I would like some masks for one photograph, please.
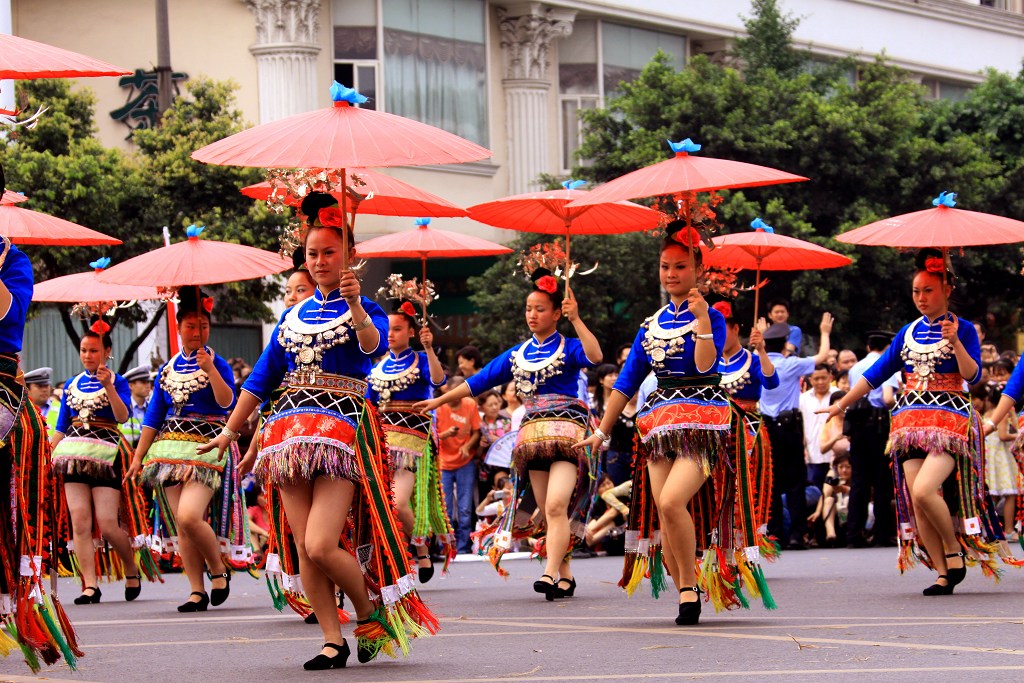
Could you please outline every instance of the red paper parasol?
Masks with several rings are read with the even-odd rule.
[[[755,306],[754,321],[758,319],[760,274],[762,270],[776,271],[829,269],[848,265],[852,262],[848,257],[810,242],[778,234],[757,217],[751,224],[755,231],[723,235],[713,239],[715,249],[704,252],[704,266],[750,270],[755,270]]]
[[[569,180],[562,183],[564,189],[522,194],[476,205],[469,209],[470,218],[500,228],[529,232],[564,235],[566,239],[566,285],[568,286],[570,267],[569,260],[571,236],[575,234],[613,234],[654,229],[661,224],[662,213],[627,201],[613,201],[571,207],[575,200],[585,197],[590,193],[576,189],[584,182]]]
[[[393,216],[464,217],[468,215],[466,210],[438,196],[420,189],[410,184],[369,169],[348,169],[348,176],[360,184],[353,186],[354,193],[366,198],[354,202],[354,213]],[[275,189],[270,182],[263,182],[241,189],[243,195],[260,200],[269,200]],[[275,192],[289,205],[296,206],[301,202],[282,187],[277,187]],[[341,202],[341,191],[331,193]],[[351,194],[348,201],[354,201]]]
[[[0,34],[0,79],[76,78],[125,75],[131,72],[111,64],[84,55],[20,37]]]
[[[187,229],[188,240],[156,249],[119,264],[97,275],[100,282],[151,286],[168,289],[185,286],[198,286],[258,278],[278,273],[292,267],[292,262],[275,253],[239,244],[199,239],[204,228],[192,226]]]
[[[996,215],[953,208],[956,204],[955,193],[942,192],[932,203],[934,208],[887,218],[838,235],[835,239],[846,243],[867,246],[913,247],[920,248],[931,247],[945,250],[967,246],[981,246],[1024,242],[1024,222]]]
[[[138,300],[158,299],[162,297],[155,287],[130,284],[113,284],[99,281],[98,276],[109,264],[109,259],[104,258],[90,264],[94,270],[54,278],[34,284],[33,301],[74,303],[87,302],[120,302]]]
[[[0,233],[15,243],[21,245],[82,246],[115,245],[122,244],[121,240],[50,215],[14,206],[14,202],[21,201],[17,193],[5,192],[0,203]],[[9,195],[15,196],[8,204]]]
[[[233,135],[193,152],[192,159],[208,164],[276,168],[325,168],[336,169],[371,166],[378,167],[463,163],[488,158],[493,154],[483,147],[438,128],[399,116],[352,106],[367,99],[352,90],[335,83],[331,89],[334,106],[264,124]]]
[[[729,160],[691,156],[691,152],[699,151],[701,147],[688,138],[680,143],[669,142],[675,157],[632,172],[608,182],[575,201],[570,206],[577,207],[604,202],[686,193],[706,192],[715,190],[743,188],[804,181],[808,178],[767,167]]]
[[[25,195],[9,190],[4,190],[0,199],[0,206],[5,206],[20,203],[28,200]]]
[[[417,229],[378,237],[356,245],[356,254],[361,258],[393,258],[420,259],[422,264],[422,283],[426,283],[426,266],[428,258],[459,258],[507,254],[513,251],[508,247],[470,235],[429,228],[430,218],[418,218],[416,222]],[[424,300],[423,308],[426,319],[426,304]]]

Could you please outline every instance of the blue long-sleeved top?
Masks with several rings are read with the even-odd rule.
[[[199,369],[194,354],[187,358],[179,352],[162,366],[157,375],[157,380],[142,425],[159,431],[167,417],[174,415],[174,404],[171,396],[162,385],[163,372],[168,363],[173,363],[172,367],[174,371],[184,374],[191,373]],[[234,404],[234,397],[230,406],[224,407],[218,405],[212,388],[209,384],[204,388],[192,393],[180,412],[182,415],[191,414],[218,417],[226,416]],[[214,355],[214,367],[230,388],[234,386],[234,373],[229,363],[219,355]]]
[[[658,377],[690,377],[714,374],[719,372],[719,364],[727,333],[725,319],[719,311],[712,308],[708,311],[717,359],[706,372],[698,372],[694,358],[696,340],[692,334],[686,334],[681,352],[665,357],[664,366],[654,371]],[[648,331],[646,321],[636,336],[628,357],[613,388],[628,397],[632,397],[637,391],[645,378],[652,370],[651,359],[642,344]],[[662,328],[671,330],[684,326],[695,320],[695,316],[688,310],[688,302],[684,301],[677,310],[674,304],[670,303],[656,314],[658,322]]]
[[[6,311],[0,310],[0,353],[19,353],[22,349],[24,330],[28,310],[33,294],[33,274],[30,259],[14,245],[11,245],[0,271],[0,279],[11,294],[11,304]]]
[[[760,356],[746,349],[741,349],[729,359],[723,357],[719,363],[719,372],[724,376],[730,373],[739,371],[745,363],[748,355],[750,356],[750,364],[748,372],[750,376],[745,385],[738,390],[731,396],[739,400],[758,401],[761,396],[762,389],[773,389],[779,386],[779,378],[777,373],[773,371],[772,375],[764,376]]]
[[[1006,396],[1012,399],[1016,405],[1024,395],[1024,362],[1018,362],[1010,378],[1007,382],[1003,389],[1002,395]]]
[[[409,368],[416,358],[418,362],[419,377],[412,385],[405,389],[391,394],[390,401],[410,401],[415,402],[432,398],[432,389],[441,386],[446,382],[444,376],[439,383],[434,383],[430,377],[429,360],[425,352],[416,352],[412,349],[407,349],[396,356],[393,352],[389,351],[387,356],[374,368],[374,372],[379,368],[388,374],[398,374]],[[367,399],[374,403],[378,403],[381,397],[371,383],[367,390]]]
[[[310,324],[321,324],[345,315],[350,309],[336,288],[325,297],[318,288],[312,297],[308,298],[285,311],[274,331],[270,341],[241,389],[264,401],[269,398],[273,390],[279,387],[286,374],[296,369],[297,364],[294,353],[286,351],[279,341],[279,331],[294,308],[298,309],[296,314],[302,322]],[[365,297],[361,297],[361,305],[379,334],[377,346],[367,353],[360,348],[356,332],[349,330],[347,342],[325,349],[319,368],[322,372],[364,379],[372,369],[372,358],[387,352],[388,315],[376,303]]]
[[[65,435],[78,413],[73,414],[69,404],[71,386],[84,393],[89,393],[97,391],[102,388],[102,384],[92,375],[85,372],[69,379],[65,383],[55,430]],[[114,374],[114,390],[128,408],[131,404],[131,392],[129,382],[119,374]],[[118,422],[109,404],[92,414],[92,418]]]
[[[555,394],[576,397],[578,393],[579,370],[592,367],[596,364],[587,358],[580,339],[565,337],[556,331],[545,339],[538,341],[535,336],[526,342],[512,347],[493,359],[478,372],[468,379],[467,383],[474,396],[490,388],[507,383],[513,379],[513,353],[523,346],[523,360],[530,362],[537,362],[551,357],[557,352],[560,342],[564,339],[564,360],[558,373],[546,379],[537,386],[535,395],[546,395]]]
[[[941,340],[941,324],[944,319],[951,319],[948,313],[932,322],[923,317],[904,326],[897,334],[889,347],[862,376],[873,389],[879,387],[896,372],[903,370],[909,373],[913,373],[913,367],[905,363],[901,355],[904,348],[904,342],[907,331],[911,328],[913,338],[916,342],[926,344],[934,343]],[[971,322],[963,318],[958,318],[958,338],[971,358],[976,362],[978,368],[974,376],[966,380],[971,384],[977,383],[981,376],[980,345],[976,330]],[[955,354],[935,365],[934,371],[939,374],[959,374],[959,369]]]

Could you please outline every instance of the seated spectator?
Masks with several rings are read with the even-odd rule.
[[[602,479],[598,486],[598,493],[606,507],[605,511],[598,517],[588,522],[585,539],[588,547],[593,548],[615,527],[627,523],[630,511],[627,503],[630,498],[632,490],[632,479],[616,486],[608,475],[603,475]]]
[[[999,351],[995,344],[989,342],[981,343],[980,350],[980,358],[983,363],[993,363],[999,358]]]
[[[477,347],[471,345],[467,345],[458,351],[456,360],[457,364],[457,372],[452,374],[468,378],[477,373],[484,366],[483,356]]]
[[[266,551],[269,540],[269,525],[266,498],[257,486],[250,494],[246,495],[247,501],[254,504],[247,506],[251,544],[255,553],[262,556]]]
[[[845,539],[839,537],[842,533],[845,526],[849,502],[850,480],[852,472],[849,455],[845,454],[836,456],[826,478],[821,497],[814,512],[807,518],[810,526],[816,525],[819,520],[823,523],[825,534],[825,539],[824,543],[826,547],[834,547],[838,545],[845,545]]]
[[[836,416],[825,423],[821,430],[819,437],[819,443],[820,453],[828,458],[828,462],[834,462],[835,457],[849,454],[850,442],[844,431],[844,416]],[[829,398],[829,405],[834,404],[846,395],[846,391],[836,391]]]
[[[478,481],[479,497],[484,497],[490,489],[491,483],[499,470],[508,473],[508,468],[498,467],[486,464],[485,459],[490,446],[501,437],[511,431],[511,418],[504,410],[504,402],[496,390],[486,390],[476,398],[482,414],[480,425],[480,438],[478,448],[478,458],[480,462]]]
[[[846,392],[850,391],[849,370],[839,372],[836,376],[835,383],[836,390]]]

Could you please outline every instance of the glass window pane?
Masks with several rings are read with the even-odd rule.
[[[634,80],[659,49],[672,57],[671,62],[677,70],[685,64],[686,40],[684,36],[617,24],[610,22],[602,22],[602,54],[604,65],[603,77],[606,96],[617,90],[619,82]]]
[[[376,26],[376,0],[332,0],[332,18],[334,26]]]
[[[486,61],[484,38],[484,0],[383,0],[385,98],[388,111],[436,126],[484,145],[487,145],[487,112]]]
[[[597,21],[590,19],[578,19],[574,24],[573,31],[568,37],[557,42],[559,66],[559,93],[564,94],[598,94],[597,53]]]
[[[334,59],[377,59],[377,27],[339,26],[334,26]]]
[[[377,95],[376,82],[376,67],[371,65],[361,65],[356,68],[357,79],[356,77],[357,88],[360,93],[368,98],[368,101],[362,104],[361,108],[376,110],[377,108],[376,99]]]

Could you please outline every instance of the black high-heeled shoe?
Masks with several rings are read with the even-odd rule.
[[[416,561],[421,561],[425,559],[430,561],[430,565],[428,567],[418,566],[418,578],[420,583],[423,584],[427,583],[434,575],[434,569],[433,562],[429,555],[423,556],[418,556]]]
[[[203,611],[207,611],[210,602],[210,598],[206,592],[192,592],[189,597],[196,595],[200,596],[200,601],[192,601],[190,600],[177,607],[178,612],[189,613]]]
[[[102,594],[98,586],[88,586],[83,589],[83,593],[72,601],[77,605],[92,604],[96,604],[100,602],[101,596]],[[86,591],[93,591],[92,594],[86,594]]]
[[[951,589],[965,579],[967,570],[966,565],[966,554],[962,551],[954,553],[946,554],[944,558],[949,559],[960,557],[961,561],[961,567],[957,568],[949,568],[947,563],[947,581]]]
[[[948,583],[949,580],[947,575],[939,575],[937,579],[947,579],[947,585],[943,585],[936,583],[922,590],[922,594],[926,596],[949,595],[953,593],[953,586]]]
[[[213,606],[218,606],[226,601],[230,593],[230,583],[231,577],[228,571],[218,574],[207,573],[211,581],[210,604]],[[224,578],[226,582],[225,587],[220,589],[212,587],[212,581],[219,578]]]
[[[332,657],[329,657],[322,653],[304,663],[303,668],[306,670],[324,670],[345,668],[348,659],[351,653],[347,641],[344,640],[340,646],[333,643],[325,643],[323,647],[335,649],[338,654]]]
[[[555,584],[555,578],[547,574],[543,574],[541,579],[547,578],[552,580],[548,582],[541,580],[534,581],[533,587],[535,592],[545,595],[546,601],[553,601],[556,587]]]
[[[699,621],[701,610],[700,591],[697,586],[681,588],[679,592],[682,593],[688,591],[692,591],[698,594],[698,599],[693,602],[684,602],[679,604],[679,611],[674,623],[678,625],[696,625]]]
[[[574,596],[574,592],[576,587],[576,583],[574,578],[566,579],[561,577],[555,584],[554,598],[559,599],[566,598],[570,598]],[[562,588],[561,584],[564,583],[568,584],[568,588]]]
[[[361,663],[367,663],[375,659],[380,650],[370,645],[370,641],[364,637],[357,636],[357,660]],[[363,620],[357,620],[357,626],[369,623],[374,619],[368,618]]]
[[[142,586],[141,578],[141,574],[134,576],[126,576],[125,579],[126,583],[124,593],[125,599],[128,603],[134,600],[140,595]],[[126,582],[130,580],[138,580],[140,585],[133,587],[128,586]]]

